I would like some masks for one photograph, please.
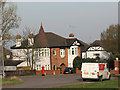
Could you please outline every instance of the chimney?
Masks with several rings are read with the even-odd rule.
[[[21,36],[20,35],[16,35],[16,47],[20,47],[21,45]]]
[[[34,35],[33,34],[29,34],[28,37],[29,46],[32,46],[34,43]]]
[[[75,38],[73,33],[72,33],[70,34],[69,35],[70,40],[71,39]]]

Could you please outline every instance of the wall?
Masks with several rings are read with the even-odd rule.
[[[82,59],[86,59],[86,52],[82,52]]]
[[[5,71],[6,78],[8,76],[20,76],[23,75],[21,76],[28,75],[36,75],[36,71],[34,70],[23,70],[19,71]]]
[[[44,72],[47,74],[45,75],[49,75],[60,74],[60,70],[45,70]],[[42,75],[42,70],[38,70],[40,71],[36,71],[36,75]]]
[[[70,49],[68,50],[69,53],[68,53],[68,67],[73,67],[73,61],[76,56],[80,56],[81,57],[81,47],[78,47],[78,46],[71,46]],[[78,48],[78,54],[72,55],[72,48]],[[70,51],[69,51],[70,50]]]
[[[15,71],[16,70],[16,66],[5,66],[5,71]]]
[[[60,66],[63,62],[67,68],[68,66],[68,48],[65,48],[65,57],[63,58],[61,58],[60,53],[60,48],[51,48],[50,52],[51,56],[50,54],[51,58],[51,67],[53,71],[53,67],[55,64],[57,69],[57,67],[61,67]],[[56,49],[56,55],[53,55],[53,49]]]
[[[80,71],[77,67],[76,69],[76,74],[81,74],[81,69]]]
[[[114,60],[115,68],[115,75],[119,75],[120,73],[120,60],[116,61],[118,60]]]
[[[42,70],[42,66],[46,67],[45,65],[47,65],[47,69],[48,71],[48,69],[51,70],[50,65],[50,56],[40,56],[38,60],[36,62],[36,71],[37,69],[37,65],[41,65],[39,68],[38,66],[38,70]],[[48,65],[49,65],[49,66],[48,67]]]
[[[26,53],[25,55],[26,49],[13,49],[11,50],[13,55],[13,60],[24,60],[26,57]]]

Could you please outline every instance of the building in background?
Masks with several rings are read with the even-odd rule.
[[[82,51],[82,58],[84,59],[88,58],[92,58],[97,59],[95,58],[100,58],[100,60],[108,60],[108,59],[110,55],[110,53],[104,50],[104,47],[103,49],[102,44],[100,40],[97,40],[92,43],[90,45],[83,53]]]

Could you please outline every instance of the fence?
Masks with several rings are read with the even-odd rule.
[[[5,76],[18,76],[31,75],[36,75],[36,70],[18,70],[16,71],[5,71]]]

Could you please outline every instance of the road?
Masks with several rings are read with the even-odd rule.
[[[24,76],[20,77],[24,82],[24,83],[16,85],[8,86],[3,88],[50,88],[59,86],[68,85],[72,85],[70,84],[74,85],[72,84],[82,83],[83,82],[80,75],[72,74],[67,74],[63,75],[53,75],[39,76]]]
[[[39,76],[23,76],[19,77],[24,81],[24,83],[16,85],[8,86],[3,88],[49,88],[61,86],[66,85],[71,85],[81,83],[91,83],[96,81],[87,81],[83,82],[80,75],[74,74],[65,74],[63,75],[53,75]]]

